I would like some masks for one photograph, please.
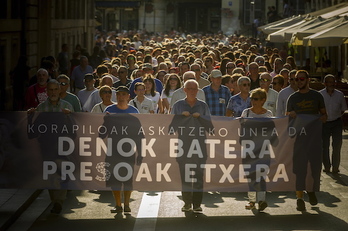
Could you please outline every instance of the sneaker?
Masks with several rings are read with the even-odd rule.
[[[313,205],[317,205],[318,203],[318,202],[315,192],[307,192],[309,199],[310,204]]]
[[[305,211],[306,210],[304,200],[302,199],[297,199],[297,208],[295,208],[299,211]]]
[[[131,211],[130,207],[125,205],[124,208],[124,213],[126,214],[127,212],[127,214],[131,213]]]
[[[109,211],[112,213],[122,213],[123,211],[123,210],[122,206],[117,206],[113,208]]]
[[[255,207],[255,202],[250,202],[245,205],[245,209],[250,210],[254,209]]]
[[[191,205],[192,204],[186,204],[182,207],[181,211],[184,212],[190,212],[192,210]]]
[[[199,206],[193,208],[193,213],[199,214],[202,213],[202,208]]]
[[[51,213],[57,214],[61,214],[60,213],[62,209],[62,205],[60,203],[56,202],[55,202],[52,209],[51,208]]]
[[[268,207],[268,205],[266,201],[260,201],[258,202],[259,208],[258,210],[260,211],[264,211],[263,210]]]

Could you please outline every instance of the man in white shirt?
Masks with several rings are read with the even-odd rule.
[[[285,116],[286,112],[286,107],[287,101],[290,95],[296,91],[298,90],[297,83],[296,85],[295,79],[295,75],[297,71],[298,70],[293,70],[289,72],[289,86],[281,90],[278,95],[276,110],[276,117],[278,117]]]
[[[332,173],[336,174],[339,173],[340,158],[341,154],[342,140],[342,128],[343,128],[341,116],[342,116],[347,108],[346,102],[343,93],[335,88],[336,80],[334,76],[330,74],[325,76],[324,81],[325,88],[319,91],[323,96],[328,117],[327,122],[323,124],[322,134],[323,144],[323,158],[324,172],[330,172],[330,168],[332,167]],[[330,136],[332,140],[332,155],[330,161]]]
[[[262,73],[261,73],[259,78],[260,82],[260,88],[265,90],[267,93],[267,98],[265,103],[264,104],[264,108],[266,108],[268,110],[272,111],[272,114],[275,115],[276,113],[276,103],[278,96],[278,92],[277,92],[271,88],[270,87],[271,81],[272,83],[272,78],[268,72],[264,72]]]
[[[85,88],[78,92],[77,95],[80,101],[81,105],[81,107],[83,107],[88,98],[91,94],[92,92],[96,90],[95,86],[94,88],[95,80],[92,74],[86,74],[84,78],[84,82]]]

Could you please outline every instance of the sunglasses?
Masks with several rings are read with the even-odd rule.
[[[240,84],[245,87],[247,86],[251,86],[251,84],[250,83],[246,83],[244,84]]]
[[[256,101],[260,100],[260,98],[253,97],[250,99]]]
[[[67,84],[69,83],[62,82],[58,83],[63,86],[69,85]]]
[[[268,82],[272,80],[264,78],[263,78],[259,79],[264,82]]]
[[[300,78],[295,78],[295,81],[305,81],[307,79],[304,77],[298,77]]]
[[[111,94],[112,94],[112,91],[103,91],[100,93]]]

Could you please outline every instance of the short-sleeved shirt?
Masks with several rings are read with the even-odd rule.
[[[278,92],[270,88],[269,87],[267,94],[267,98],[265,102],[263,107],[271,111],[272,111],[273,115],[277,114],[276,113],[276,105],[278,96]]]
[[[204,102],[198,99],[197,100],[194,106],[192,107],[186,102],[186,98],[184,99],[178,100],[173,106],[172,111],[171,109],[171,114],[180,114],[185,111],[187,111],[191,114],[195,113],[199,113],[201,115],[210,115],[210,111],[208,105]]]
[[[225,116],[226,112],[226,108],[229,100],[231,98],[231,94],[229,88],[221,84],[218,91],[214,91],[211,86],[212,85],[210,85],[205,87],[201,90],[203,90],[205,94],[206,102],[208,104],[211,114],[212,115],[221,116]]]
[[[62,109],[68,109],[72,112],[74,112],[74,109],[72,105],[68,102],[64,100],[60,99],[59,100],[57,104],[55,105],[52,104],[48,98],[47,100],[41,103],[37,106],[36,110],[40,112],[62,112]]]
[[[138,96],[136,96],[136,97],[128,103],[132,106],[133,106],[139,110],[139,113],[146,114],[150,113],[150,111],[154,111],[154,107],[153,103],[149,98],[145,97],[143,101],[140,103],[138,99]]]
[[[63,98],[61,99],[66,101],[68,102],[73,106],[74,110],[74,112],[81,112],[82,110],[80,101],[77,96],[68,92],[67,91],[67,95]]]
[[[83,89],[85,87],[84,84],[84,76],[87,74],[92,74],[93,72],[93,68],[91,66],[87,65],[85,69],[86,70],[82,70],[80,65],[74,68],[71,75],[71,80],[74,80],[75,82],[75,87],[81,89]]]
[[[319,92],[312,89],[311,89],[306,93],[301,93],[297,91],[291,95],[290,96],[287,103],[287,112],[295,111],[298,114],[320,114],[320,109],[326,108],[325,107],[324,99],[323,97]]]
[[[134,91],[135,87],[135,83],[140,82],[142,82],[142,77],[140,77],[135,79],[134,79],[131,84],[129,88],[131,98],[134,98],[136,95]],[[163,86],[162,82],[158,79],[154,79],[156,87],[156,91],[160,93],[162,93],[163,87]]]
[[[228,109],[232,111],[233,111],[233,116],[236,117],[240,117],[244,109],[251,107],[251,100],[249,96],[245,101],[240,95],[240,93],[237,94],[231,97],[228,103],[227,108]]]
[[[184,99],[186,96],[186,94],[183,88],[184,87],[180,88],[175,91],[174,92],[172,96],[171,102],[170,103],[171,107],[179,100]],[[206,101],[205,94],[202,89],[198,89],[197,98],[205,102]]]
[[[244,110],[243,111],[241,115],[241,117],[246,118],[269,118],[273,116],[272,112],[269,110],[268,109],[265,113],[261,114],[257,114],[253,112],[250,108],[248,108]]]
[[[277,101],[276,114],[277,117],[284,116],[286,113],[286,107],[287,101],[290,95],[295,92],[295,90],[289,86],[280,91],[278,95]]]
[[[319,91],[322,95],[323,95],[326,109],[328,116],[328,117],[327,121],[333,121],[341,117],[343,112],[346,110],[347,110],[347,105],[344,96],[344,94],[340,91],[336,89],[334,89],[334,91],[332,95],[329,95],[326,89],[326,88],[323,89]]]
[[[124,109],[119,109],[117,106],[117,104],[112,104],[114,105],[111,105],[105,108],[104,112],[117,113],[139,113],[138,109],[137,109],[134,107],[130,105],[129,106],[127,109],[123,110]]]

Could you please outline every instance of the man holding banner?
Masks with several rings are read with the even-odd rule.
[[[311,172],[314,182],[312,190],[308,191],[307,192],[310,204],[315,206],[318,202],[314,191],[319,191],[320,178],[322,159],[321,149],[319,149],[318,153],[308,145],[308,140],[298,135],[297,135],[294,147],[293,160],[293,171],[296,176],[296,185],[297,207],[297,211],[304,211],[306,210],[303,198],[303,192],[306,188],[307,167],[310,163]],[[294,119],[290,124],[293,122],[297,126],[302,122],[295,119],[297,114],[306,114],[321,115],[320,120],[325,124],[327,117],[323,96],[318,92],[309,88],[309,84],[310,80],[308,72],[304,70],[298,70],[295,76],[295,80],[299,90],[289,96],[287,104],[287,115]],[[316,129],[311,129],[309,123],[306,128],[307,132],[312,132]]]
[[[195,178],[187,179],[185,172],[186,172],[186,164],[190,164],[200,166],[206,162],[207,154],[203,138],[198,140],[201,148],[202,146],[201,154],[195,153],[190,156],[188,152],[190,149],[189,144],[192,142],[188,142],[194,138],[187,136],[179,138],[184,141],[183,146],[184,154],[176,159],[178,162],[181,176],[182,186],[182,198],[185,204],[182,208],[183,213],[192,211],[192,205],[194,213],[201,213],[202,211],[201,205],[203,196],[203,168],[192,168]],[[194,123],[198,126],[207,121],[203,119],[199,120],[201,116],[210,116],[210,111],[208,105],[203,101],[197,99],[198,87],[198,82],[195,80],[187,80],[184,84],[184,90],[187,97],[178,101],[173,106],[171,113],[177,115],[191,116],[195,118]],[[173,118],[172,126],[177,122],[182,121],[181,127],[188,121],[179,118]],[[179,124],[175,124],[174,127],[179,126]],[[208,124],[205,128],[209,127],[209,122]],[[198,137],[197,135],[192,137]]]

